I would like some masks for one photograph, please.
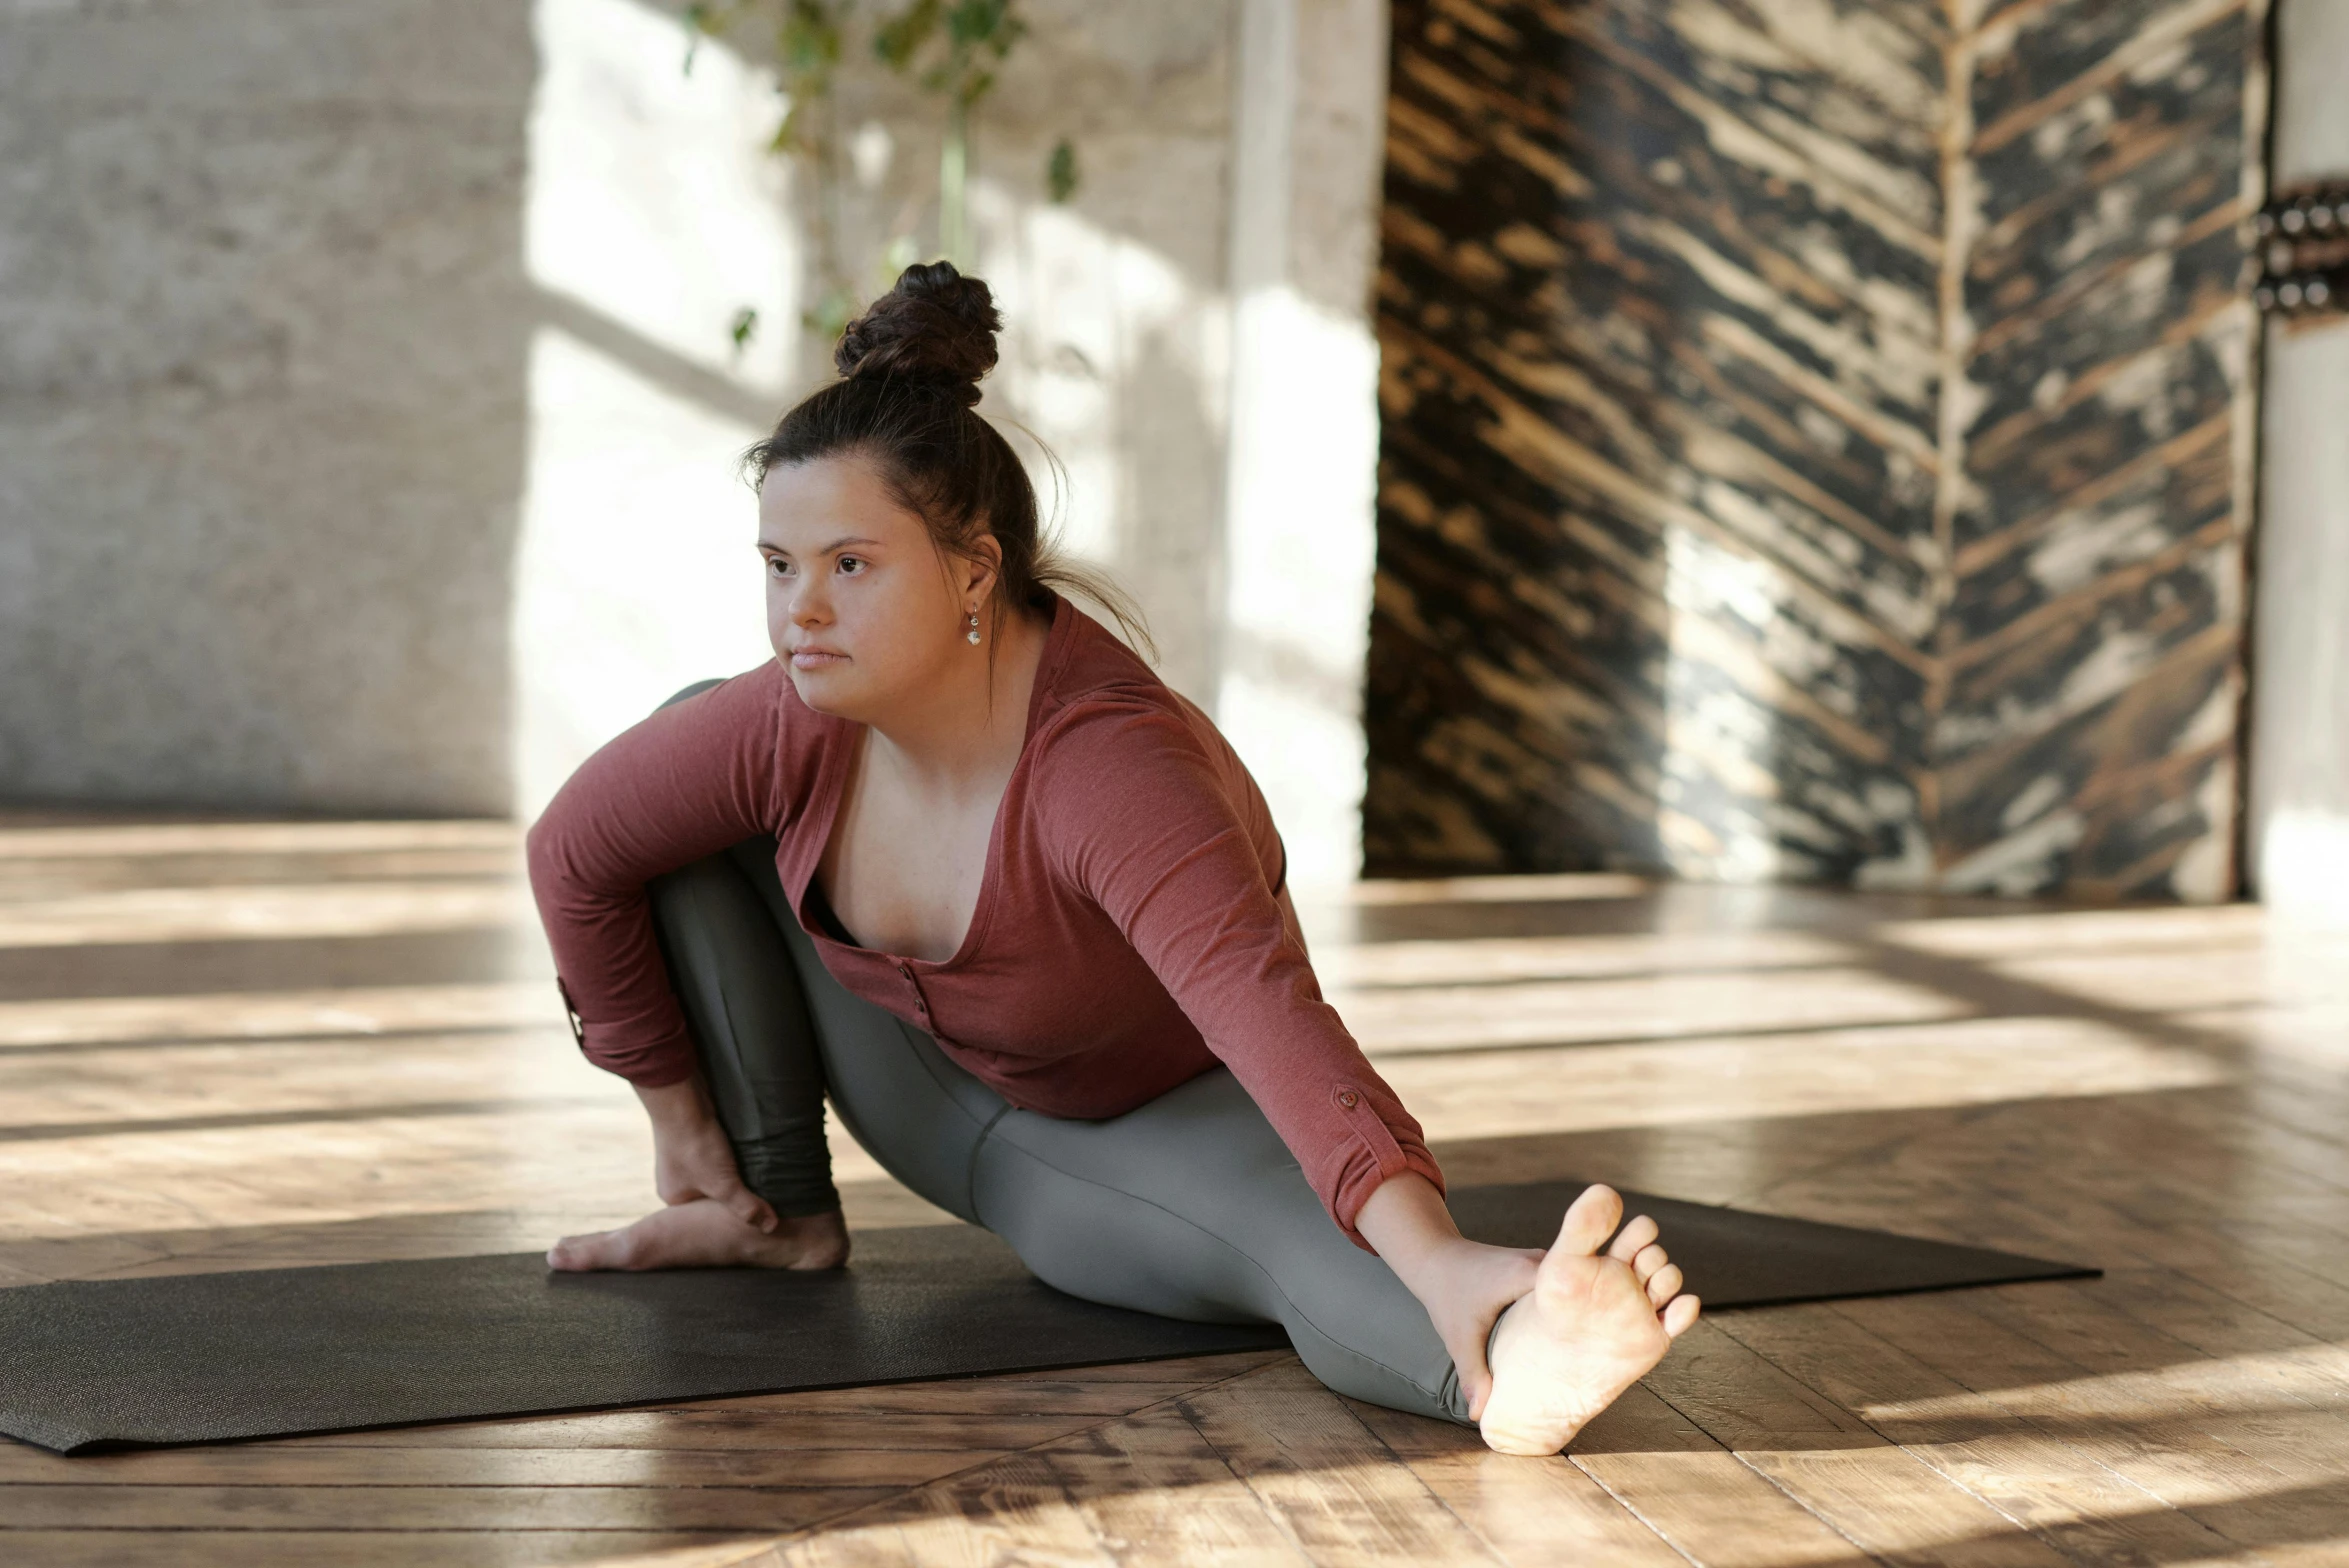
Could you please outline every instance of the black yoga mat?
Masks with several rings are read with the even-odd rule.
[[[1278,1328],[1186,1323],[1079,1301],[1036,1282],[993,1235],[962,1225],[860,1232],[853,1266],[835,1274],[706,1269],[649,1274],[555,1275],[536,1253],[41,1285],[0,1290],[0,1432],[67,1454],[122,1445],[163,1445],[1156,1359],[1286,1345]],[[2090,1269],[1916,1239],[1629,1194],[1630,1209],[1656,1217],[1692,1288],[1713,1308],[2089,1275]],[[1467,1234],[1504,1245],[1546,1246],[1580,1182],[1460,1189],[1452,1204]]]

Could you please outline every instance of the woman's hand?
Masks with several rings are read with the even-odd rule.
[[[780,1222],[770,1205],[743,1185],[731,1146],[698,1075],[678,1083],[657,1087],[638,1086],[636,1091],[650,1118],[654,1132],[656,1191],[665,1204],[675,1206],[703,1199],[715,1200],[738,1218],[765,1233],[774,1234]]]
[[[1417,1173],[1402,1172],[1382,1182],[1356,1214],[1356,1228],[1423,1305],[1454,1362],[1472,1420],[1480,1417],[1493,1384],[1486,1351],[1489,1337],[1502,1312],[1533,1289],[1542,1251],[1488,1246],[1463,1238],[1435,1186]]]

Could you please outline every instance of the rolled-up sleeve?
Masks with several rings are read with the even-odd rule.
[[[658,948],[646,892],[646,883],[779,823],[774,780],[779,734],[780,667],[768,665],[657,712],[597,750],[565,784],[526,836],[528,871],[565,1002],[587,1059],[635,1084],[650,1087],[682,1081],[694,1071],[693,1047]]]
[[[1289,933],[1256,845],[1201,739],[1178,715],[1150,702],[1087,703],[1060,721],[1040,754],[1036,780],[1057,866],[1110,917],[1273,1124],[1339,1228],[1368,1251],[1354,1221],[1371,1192],[1395,1174],[1415,1170],[1442,1189],[1443,1179],[1416,1122],[1364,1055],[1320,990],[1304,950]]]

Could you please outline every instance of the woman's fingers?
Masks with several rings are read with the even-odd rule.
[[[724,1206],[738,1218],[764,1233],[773,1233],[780,1226],[778,1216],[769,1204],[738,1182],[731,1191],[719,1196]]]

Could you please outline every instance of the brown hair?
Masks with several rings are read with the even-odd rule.
[[[891,290],[845,328],[833,356],[841,377],[789,409],[771,435],[746,451],[743,466],[756,486],[776,467],[853,454],[871,461],[896,500],[925,521],[935,545],[945,554],[975,559],[974,542],[991,532],[1001,547],[998,588],[989,612],[997,632],[1008,607],[1045,611],[1058,590],[1080,593],[1103,607],[1148,657],[1156,653],[1140,612],[1128,595],[1104,576],[1063,559],[1041,533],[1036,492],[1026,470],[1000,432],[976,411],[980,381],[996,364],[1000,319],[987,284],[943,261],[907,267]]]

